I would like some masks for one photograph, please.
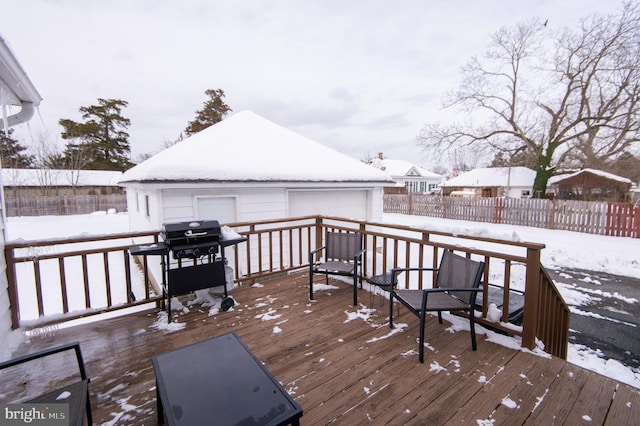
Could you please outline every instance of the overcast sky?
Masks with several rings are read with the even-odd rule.
[[[383,151],[386,158],[405,159],[429,169],[436,165],[416,145],[416,138],[423,124],[446,117],[440,108],[444,93],[460,84],[460,68],[474,55],[482,55],[496,30],[536,17],[547,20],[550,29],[577,24],[579,19],[591,14],[617,13],[622,2],[597,0],[414,0],[408,1],[354,0],[241,0],[233,1],[205,0],[0,0],[0,33],[6,39],[43,98],[38,116],[15,131],[21,140],[46,128],[50,142],[63,146],[57,121],[63,117],[81,122],[79,107],[96,104],[98,98],[118,98],[130,103],[122,114],[132,121],[129,130],[133,161],[144,153],[158,152],[164,143],[176,139],[206,100],[205,89],[224,89],[226,103],[236,112],[248,109],[276,123],[360,160]]]

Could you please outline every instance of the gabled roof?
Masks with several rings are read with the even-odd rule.
[[[155,155],[124,173],[120,183],[135,182],[325,182],[361,182],[385,184],[393,184],[388,175],[363,163],[269,121],[250,111],[242,111],[214,125]]]
[[[371,165],[387,173],[391,176],[394,177],[417,176],[434,179],[442,179],[441,175],[428,171],[405,160],[383,159],[377,158],[371,161]]]
[[[116,186],[122,176],[122,172],[118,171],[84,170],[37,169],[2,169],[2,180],[5,186],[12,187],[16,186],[25,187],[33,186],[37,187],[44,186]]]
[[[494,167],[492,168],[483,168],[475,169],[453,178],[441,184],[444,187],[505,187],[509,186],[514,187],[532,187],[536,176],[536,172],[525,167]]]
[[[591,174],[595,175],[619,182],[629,184],[633,184],[633,181],[627,178],[623,177],[607,172],[595,169],[586,168],[586,169],[581,170],[573,173],[557,175],[550,178],[548,184],[551,185],[556,184],[566,179],[572,178],[578,176],[582,174]]]

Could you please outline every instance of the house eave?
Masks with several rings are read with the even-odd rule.
[[[351,186],[374,186],[379,187],[396,185],[393,181],[352,180],[260,180],[256,179],[232,180],[200,179],[176,180],[156,179],[149,179],[147,180],[133,180],[119,181],[118,186],[139,185],[196,185],[255,186],[306,186],[313,185],[324,186],[328,185]]]
[[[35,109],[40,103],[42,98],[18,61],[5,39],[0,34],[0,93],[0,103],[3,107],[2,118],[0,121],[0,129],[4,129],[6,120],[6,126],[11,127],[28,121],[33,117]],[[22,108],[18,113],[4,118],[5,105],[10,105],[21,106]]]

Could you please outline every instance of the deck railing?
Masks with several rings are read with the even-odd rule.
[[[224,255],[234,272],[234,281],[245,284],[282,274],[308,268],[308,252],[322,245],[325,230],[364,233],[366,253],[362,268],[364,286],[368,277],[388,271],[393,267],[436,267],[444,248],[486,262],[480,323],[497,330],[521,337],[523,347],[534,348],[537,340],[543,342],[548,352],[566,359],[569,324],[569,311],[556,287],[540,262],[540,253],[545,245],[479,235],[463,235],[406,226],[322,216],[308,216],[227,224],[233,230],[247,238],[246,242],[226,248]],[[14,327],[39,325],[160,300],[156,284],[162,280],[149,271],[158,271],[159,258],[145,257],[132,261],[127,248],[134,244],[158,242],[158,232],[149,232],[77,239],[8,243],[5,247],[9,280],[9,293]],[[487,319],[490,287],[502,289],[502,297],[496,304],[508,307],[513,293],[524,292],[524,311],[521,324],[510,323],[508,309],[503,310],[500,321],[494,322]],[[20,303],[21,294],[36,294],[37,312],[31,313],[31,322],[20,311],[27,308]],[[404,287],[420,288],[430,286],[429,277],[408,275],[398,283]],[[82,306],[72,306],[68,303],[70,291],[84,293]],[[72,249],[79,244],[84,246],[80,249]],[[48,269],[43,273],[45,262]]]

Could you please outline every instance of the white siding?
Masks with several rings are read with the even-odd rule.
[[[527,198],[531,196],[533,194],[532,187],[512,187],[508,189],[504,187],[503,191],[507,194],[504,194],[508,197],[513,198]],[[529,195],[523,195],[523,192],[525,192],[528,191]]]
[[[6,272],[6,262],[4,254],[4,247],[5,243],[4,234],[4,225],[3,220],[0,220],[0,248],[3,255],[0,255],[0,341],[7,342],[8,340],[7,336],[11,331],[11,316],[8,292],[8,284]],[[3,359],[6,354],[0,353],[0,359]],[[4,347],[2,351],[6,351],[8,348]],[[0,210],[2,207],[0,204]]]
[[[163,223],[178,222],[200,219],[213,219],[220,220],[221,224],[230,223],[226,220],[221,220],[206,211],[208,207],[198,208],[198,200],[209,197],[234,198],[236,205],[236,216],[238,222],[255,221],[319,214],[380,221],[382,213],[382,197],[383,191],[381,187],[355,188],[344,185],[333,188],[325,187],[314,189],[312,183],[290,187],[254,184],[227,184],[203,183],[201,184],[164,184],[164,189],[157,185],[127,185],[131,230],[160,229]],[[144,216],[144,204],[140,198],[140,212],[136,212],[135,203],[136,199],[132,194],[136,193],[150,195],[151,219]],[[149,258],[153,274],[159,278],[159,267]],[[253,243],[251,256],[257,257],[257,245]],[[269,259],[263,258],[263,265],[268,265]],[[215,202],[211,202],[208,209],[215,208]],[[252,265],[257,266],[257,259],[253,258]],[[286,252],[288,245],[285,240],[283,246]],[[249,271],[241,270],[239,274],[245,274]],[[202,214],[213,217],[200,218]],[[288,259],[288,253],[284,253],[284,259]],[[235,264],[231,258],[229,264]],[[262,256],[267,256],[265,249]],[[274,257],[279,257],[277,252]],[[289,265],[279,265],[285,267]]]
[[[162,209],[162,201],[158,196],[157,190],[137,186],[135,187],[128,187],[126,192],[127,198],[128,211],[130,230],[133,232],[159,230],[162,223],[158,214]],[[147,206],[149,210],[147,213]]]
[[[324,215],[331,216],[337,216],[363,220],[368,219],[371,215],[370,191],[364,190],[335,190],[290,190],[288,193],[288,216]]]
[[[203,184],[164,184],[163,189],[159,185],[127,184],[127,192],[131,230],[136,231],[160,229],[163,223],[188,221],[198,218],[198,197],[234,197],[237,201],[237,221],[255,221],[316,214],[339,216],[376,221],[382,218],[382,187],[359,188],[340,185],[334,188],[320,187],[314,189],[314,184],[298,185],[292,187],[243,184]],[[144,196],[149,196],[151,212],[146,218]]]
[[[196,188],[167,189],[163,190],[163,222],[175,222],[191,220],[197,217],[197,198],[202,197],[235,197],[237,201],[237,221],[251,221],[286,217],[284,188],[266,188],[234,187],[222,188],[201,186]]]

